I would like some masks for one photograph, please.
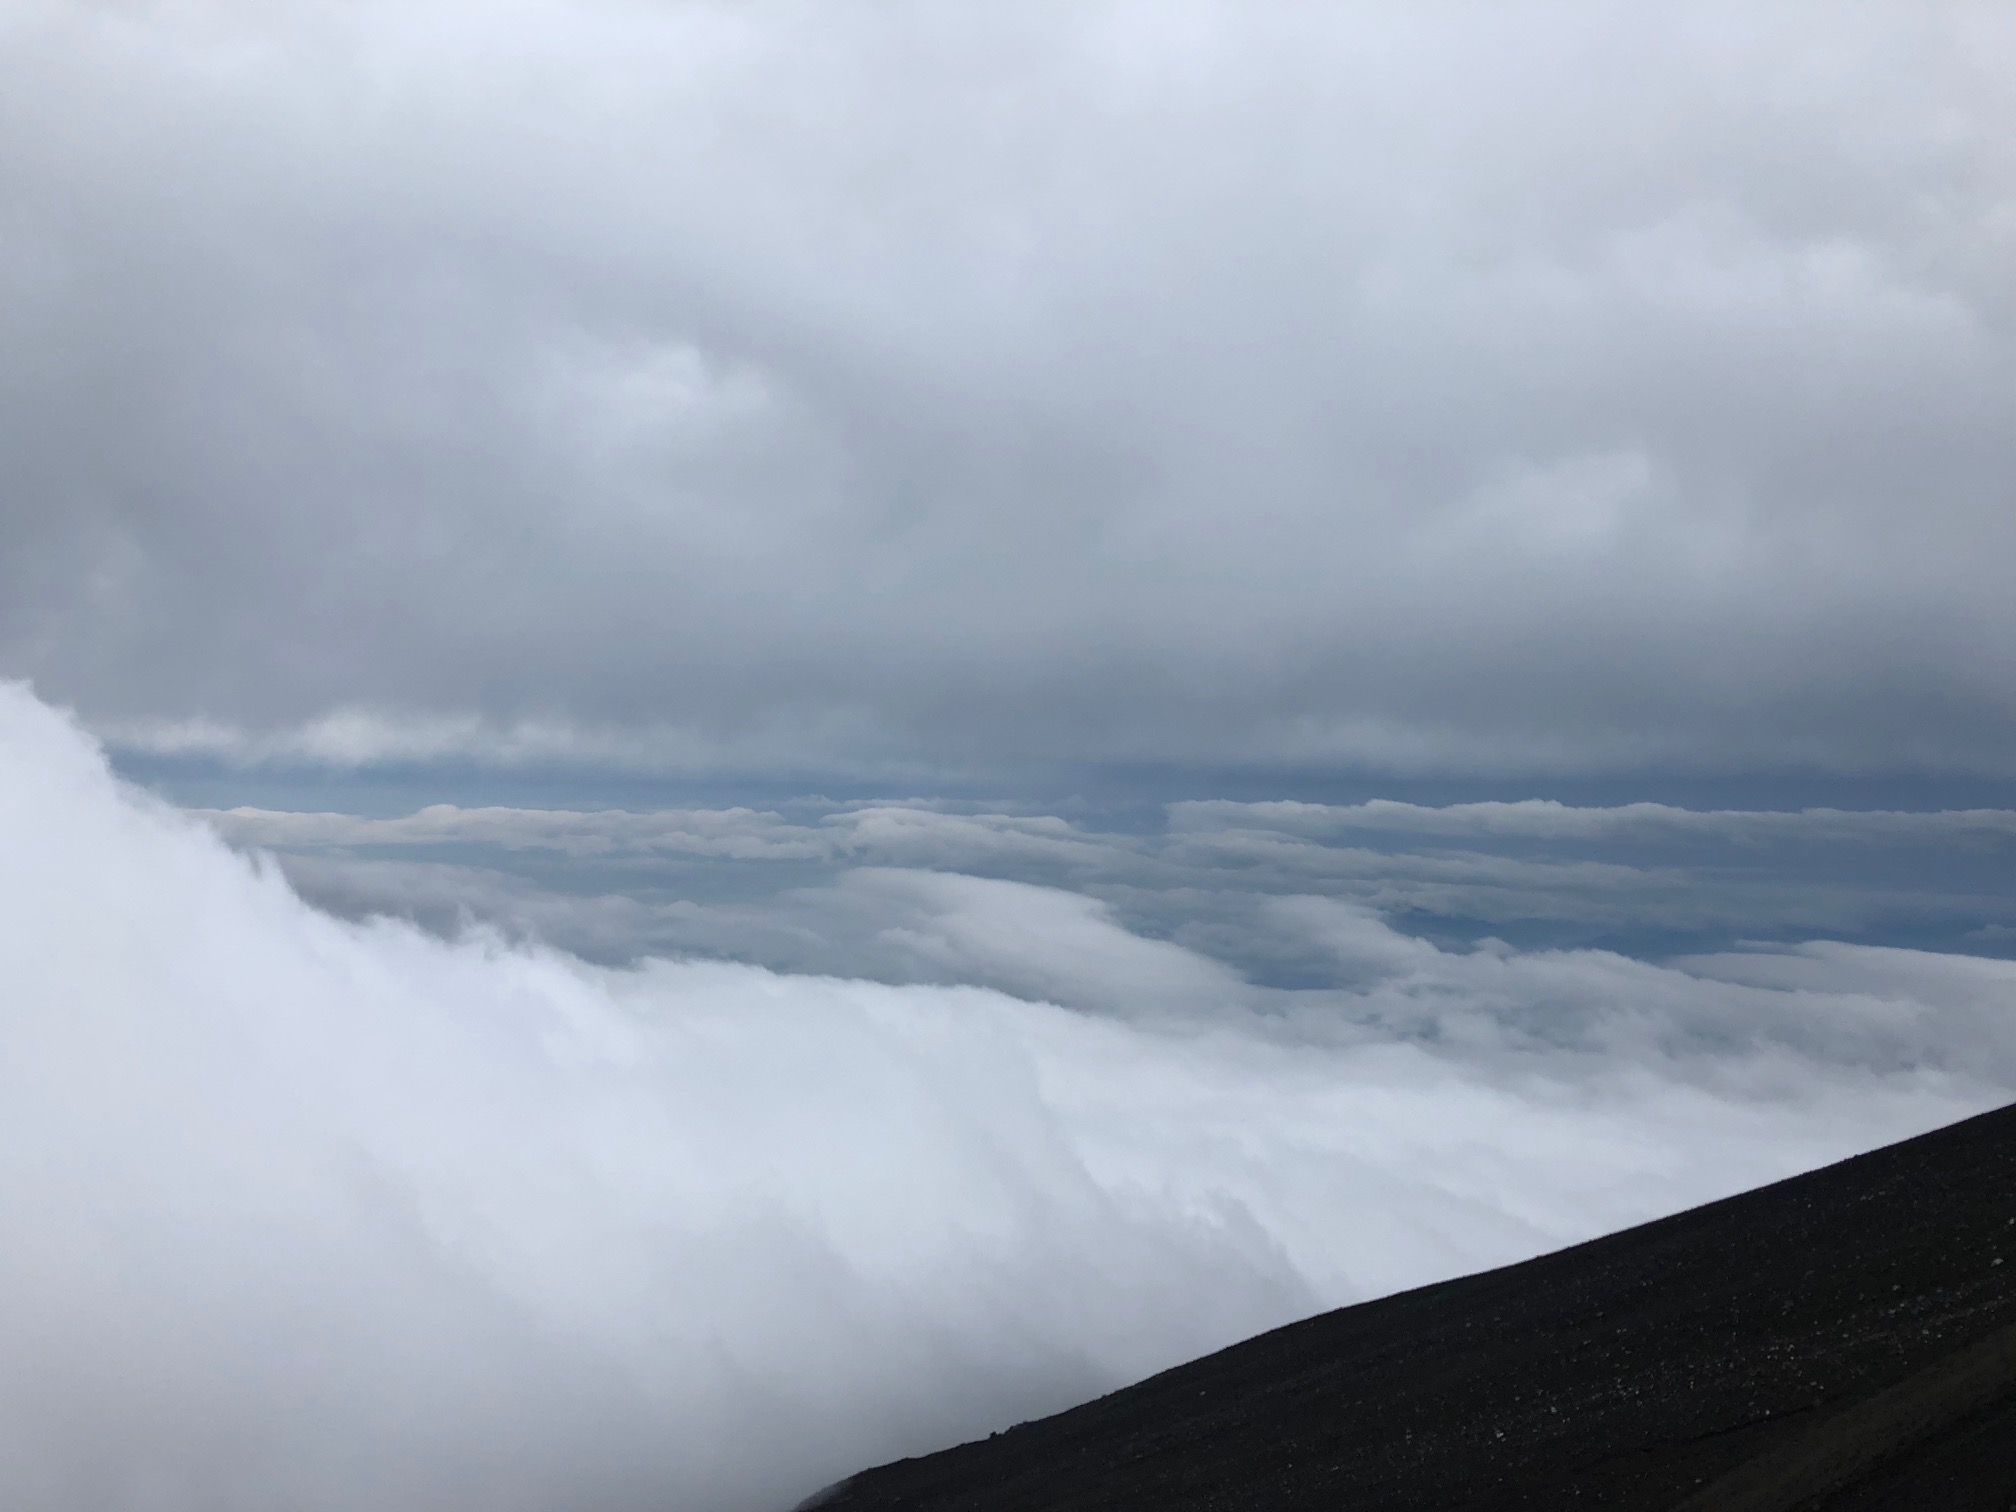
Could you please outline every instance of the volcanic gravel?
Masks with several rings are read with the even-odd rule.
[[[2016,1507],[2016,1105],[1821,1170],[1520,1264],[1338,1310],[1270,1332],[1073,1409],[957,1448],[868,1470],[807,1502],[829,1512],[1264,1512],[1274,1509],[1683,1509],[1689,1512],[2008,1512]]]

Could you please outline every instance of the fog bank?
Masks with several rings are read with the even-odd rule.
[[[780,1505],[847,1468],[1001,1426],[1318,1307],[1530,1252],[1809,1165],[2001,1100],[2014,1082],[2005,963],[1819,948],[1691,973],[1599,956],[1440,952],[1356,914],[1330,920],[1377,969],[1357,1001],[1300,1016],[1137,1003],[1124,1015],[1071,1011],[972,986],[899,986],[689,960],[603,970],[554,952],[331,919],[190,820],[114,782],[88,738],[16,687],[0,699],[0,1200],[19,1217],[0,1265],[0,1494],[11,1507],[65,1509],[751,1508]],[[1564,1039],[1533,1026],[1580,979],[1582,1027]]]

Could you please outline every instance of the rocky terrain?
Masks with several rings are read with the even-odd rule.
[[[1834,1166],[1517,1265],[1349,1307],[1273,1331],[1068,1411],[958,1448],[865,1471],[807,1502],[831,1512],[1266,1512],[1276,1509],[1684,1509],[1688,1512],[2007,1512],[2016,1506],[2016,1105]]]

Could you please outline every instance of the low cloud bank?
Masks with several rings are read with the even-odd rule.
[[[1366,832],[1553,840],[1696,839],[1749,842],[1795,839],[1810,842],[1857,843],[2002,840],[2016,834],[2016,811],[1997,809],[1926,811],[1848,810],[1825,807],[1774,811],[1689,809],[1643,801],[1607,807],[1575,807],[1547,799],[1463,803],[1437,807],[1378,799],[1354,805],[1328,805],[1296,801],[1236,802],[1223,800],[1185,801],[1170,806],[1172,827],[1202,834],[1250,829],[1319,836]]]
[[[1268,993],[1174,943],[1131,936],[1098,901],[1016,882],[876,869],[845,885],[907,902],[911,943],[948,985],[794,976],[734,962],[652,960],[621,971],[480,934],[445,942],[402,923],[345,923],[304,905],[273,868],[232,853],[204,826],[116,783],[87,737],[18,688],[0,688],[0,1200],[16,1218],[0,1269],[0,1502],[27,1509],[725,1509],[777,1507],[851,1467],[1005,1425],[1312,1309],[1532,1252],[1799,1169],[2006,1099],[2016,1077],[2009,963],[1826,944],[1655,966],[1599,952],[1438,949],[1334,898],[1269,904],[1340,963],[1340,984],[1312,994]],[[1053,996],[1107,984],[1092,1012],[1036,1001],[1042,981],[975,986],[1032,960],[1055,939]]]
[[[1077,1006],[1111,1006],[1110,985],[1055,986],[1062,939],[1090,898],[1123,927],[1102,935],[1113,953],[1144,961],[1143,935],[1184,943],[1201,992],[1223,998],[1223,966],[1260,981],[1313,983],[1336,976],[1332,953],[1281,900],[1325,896],[1452,944],[1507,936],[1523,947],[1597,947],[1653,958],[1721,951],[1743,942],[1830,939],[1932,950],[2000,954],[2016,923],[2016,810],[1692,810],[1653,802],[1585,808],[1540,800],[1449,805],[1174,802],[1160,829],[1079,803],[1068,820],[1011,801],[869,800],[841,803],[807,796],[771,807],[569,810],[437,804],[396,818],[249,808],[198,811],[234,845],[272,850],[302,894],[345,917],[392,913],[450,933],[470,918],[613,965],[656,954],[703,954],[784,968],[898,981],[980,981]],[[975,878],[1040,885],[1045,894],[994,888],[967,937],[1019,920],[1021,962],[1009,974],[946,975],[939,943],[920,951],[919,921],[974,914]],[[1117,990],[1136,1000],[1144,983],[1126,973]]]

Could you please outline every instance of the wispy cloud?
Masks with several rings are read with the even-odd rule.
[[[1222,800],[1183,801],[1170,806],[1171,827],[1198,833],[1249,830],[1325,837],[1364,833],[1492,839],[1507,838],[1569,841],[1703,839],[1722,842],[1783,841],[1863,845],[1891,841],[1919,844],[1982,841],[2005,844],[2016,837],[2016,810],[1883,811],[1822,808],[1777,811],[1695,810],[1646,801],[1609,807],[1578,807],[1551,800],[1529,799],[1428,806],[1382,799],[1353,805],[1326,805],[1295,801],[1241,802]]]

